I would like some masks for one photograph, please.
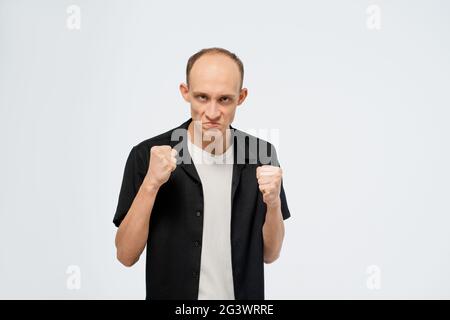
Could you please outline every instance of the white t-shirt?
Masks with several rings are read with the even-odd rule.
[[[203,228],[198,300],[208,299],[213,300],[219,299],[224,300],[235,300],[234,291],[231,256],[231,191],[233,164],[233,144],[221,155],[216,156],[206,151],[192,143],[188,137],[188,149],[202,183],[204,199],[204,205]]]

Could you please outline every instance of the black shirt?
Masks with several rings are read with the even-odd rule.
[[[118,227],[128,211],[148,170],[151,146],[169,145],[179,151],[177,158],[177,166],[166,183],[161,186],[157,194],[151,215],[147,244],[146,283],[146,299],[183,299],[194,300],[198,299],[203,219],[203,193],[200,179],[187,149],[187,131],[191,118],[178,127],[142,142],[132,148],[126,163],[117,207],[113,222]],[[264,272],[262,228],[265,220],[266,206],[259,190],[256,175],[256,168],[262,164],[279,165],[275,149],[270,143],[245,133],[230,126],[234,151],[234,157],[231,199],[232,203],[231,224],[231,251],[234,291],[236,300],[249,299],[264,299]],[[282,183],[280,196],[283,220],[291,217]]]

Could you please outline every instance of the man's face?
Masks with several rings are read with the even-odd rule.
[[[201,121],[202,135],[207,136],[217,133],[218,129],[224,135],[233,120],[237,106],[241,104],[245,99],[247,95],[247,88],[240,89],[241,76],[237,64],[230,58],[222,54],[205,54],[195,62],[190,72],[189,81],[189,87],[184,83],[180,85],[180,90],[185,100],[191,104],[191,116],[194,121]]]

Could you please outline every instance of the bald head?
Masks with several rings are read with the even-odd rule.
[[[241,82],[241,76],[239,68],[235,62],[229,57],[219,53],[208,53],[199,58],[193,65],[189,77],[189,87],[205,91],[209,91],[212,86],[221,91],[226,91],[239,92],[242,85]]]
[[[235,54],[223,48],[215,47],[200,50],[189,58],[186,69],[186,82],[189,87],[192,81],[192,77],[191,72],[194,66],[199,64],[197,63],[200,59],[207,60],[206,63],[215,63],[217,67],[217,63],[225,63],[224,67],[230,67],[231,71],[236,71],[235,69],[236,67],[238,71],[239,81],[239,89],[242,89],[243,84],[244,70],[243,64],[239,57]],[[204,60],[201,67],[205,69],[205,62]],[[234,65],[234,68],[230,63],[231,61]]]

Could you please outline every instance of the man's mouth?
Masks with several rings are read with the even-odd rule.
[[[208,122],[203,124],[209,127],[220,127],[220,123],[214,122]]]

